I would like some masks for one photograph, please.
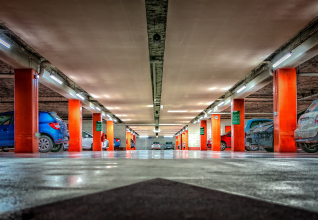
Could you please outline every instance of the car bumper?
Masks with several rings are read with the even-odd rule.
[[[153,147],[150,149],[159,149],[160,150],[162,148],[158,147]]]
[[[303,129],[299,129],[297,128],[294,133],[294,135],[296,142],[304,143],[308,140],[309,141],[316,141],[312,143],[317,143],[318,139],[317,138],[318,132],[317,134],[318,128],[318,127],[310,127],[312,128]]]
[[[318,143],[318,132],[314,137],[304,138],[299,139],[299,136],[297,140],[296,138],[295,141],[297,143]]]

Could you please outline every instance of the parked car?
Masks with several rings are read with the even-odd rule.
[[[114,148],[119,148],[121,145],[121,140],[118,138],[114,138]]]
[[[131,141],[131,148],[135,148],[135,142],[132,138]]]
[[[181,147],[180,149],[180,144],[178,144],[177,146],[177,150],[178,148],[180,151]]]
[[[153,142],[151,146],[151,148],[152,150],[157,149],[161,150],[161,146],[160,142]]]
[[[244,130],[246,135],[249,130],[254,127],[260,124],[267,122],[271,122],[273,120],[269,119],[251,119],[247,121],[246,121]],[[231,131],[230,131],[225,134],[221,136],[221,149],[222,151],[226,149],[227,148],[231,148]],[[245,141],[245,149],[248,151],[255,151],[259,149],[258,146],[248,146],[248,145]],[[211,148],[212,142],[212,141],[210,138],[207,142],[207,148]]]
[[[273,152],[274,150],[273,139],[274,141],[274,123],[272,122],[267,122],[256,126],[249,130],[249,131],[246,135],[246,144],[250,147],[254,146],[255,147],[259,148],[260,147],[264,148],[265,151],[269,152]]]
[[[318,151],[318,99],[317,99],[312,102],[312,103],[308,108],[303,115],[299,117],[297,128],[294,132],[295,141],[305,152],[310,153],[314,153]]]
[[[50,152],[48,151],[57,152],[64,148],[63,147],[63,143],[68,143],[69,139],[69,133],[67,127],[64,121],[54,112],[49,112],[39,111],[39,131],[40,135],[39,140],[39,151],[45,153],[43,152]],[[14,112],[13,111],[0,114],[0,149],[5,152],[11,149],[14,149]]]
[[[173,151],[174,147],[174,146],[173,142],[165,142],[165,149],[172,149]]]
[[[184,141],[182,147],[183,145],[183,149],[185,149],[185,143]]]
[[[86,131],[82,131],[82,149],[91,150],[93,150],[93,135]],[[106,138],[104,142],[102,142],[102,149],[106,150],[107,149],[109,148],[109,142]],[[68,143],[64,145],[64,150],[65,150],[69,149],[69,145]]]

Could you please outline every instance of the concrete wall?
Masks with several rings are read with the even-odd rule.
[[[119,138],[121,141],[121,146],[122,148],[126,148],[126,125],[124,124],[114,124],[114,138]]]
[[[136,138],[136,150],[151,150],[151,144],[156,141],[156,142],[160,142],[162,146],[162,150],[163,148],[163,144],[166,142],[173,142],[175,146],[175,136],[172,137],[174,138],[167,138],[161,137],[159,136],[158,138],[154,137],[144,138]]]

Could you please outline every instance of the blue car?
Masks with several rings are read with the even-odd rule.
[[[121,145],[121,140],[118,138],[114,138],[114,148],[119,148]]]
[[[63,147],[63,143],[68,143],[69,139],[69,134],[66,123],[54,112],[47,112],[39,111],[39,131],[40,135],[39,142],[39,151],[42,152],[50,152],[48,151],[57,152],[64,148]],[[14,149],[14,111],[10,112],[0,113],[0,150],[6,152],[11,149]]]
[[[252,128],[258,125],[268,122],[272,122],[274,120],[268,119],[250,119],[252,120],[248,120],[245,125],[245,137],[246,135],[249,131]],[[255,151],[259,149],[259,147],[257,146],[250,145],[249,142],[246,142],[246,137],[245,140],[245,149],[248,151]]]

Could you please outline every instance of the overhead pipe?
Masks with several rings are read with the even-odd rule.
[[[51,65],[51,63],[49,61],[45,60],[41,62],[39,66],[40,66],[39,74],[38,74],[40,78],[43,77],[44,73],[44,70],[47,65]]]

